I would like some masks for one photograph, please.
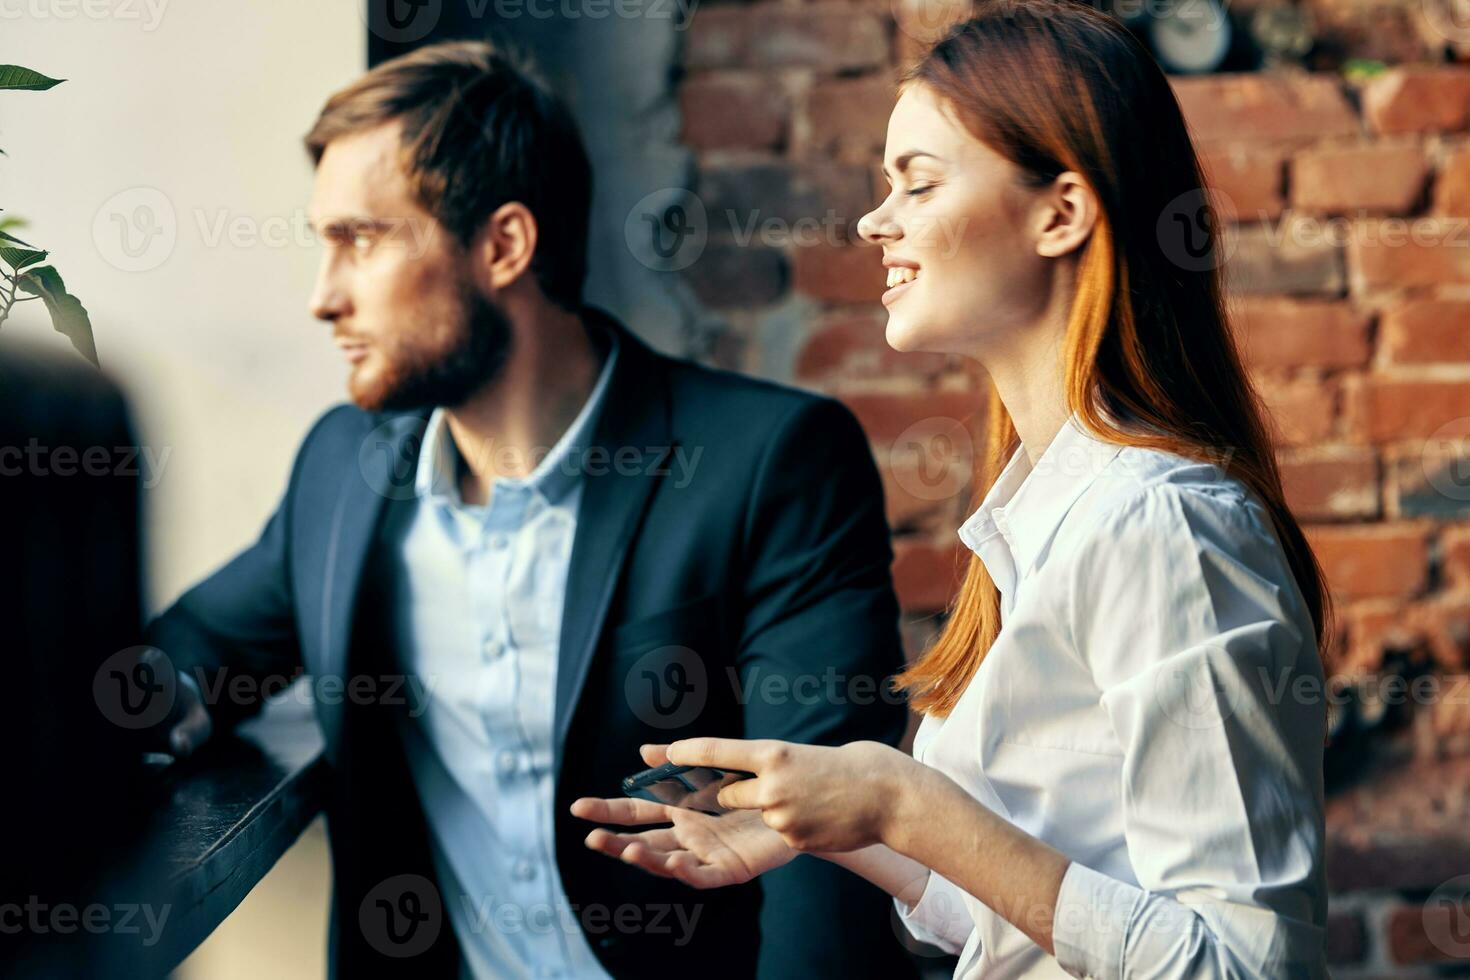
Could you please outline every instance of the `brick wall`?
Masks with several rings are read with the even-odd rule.
[[[1395,648],[1438,686],[1396,710],[1401,723],[1362,747],[1357,782],[1331,798],[1332,955],[1343,976],[1415,975],[1413,965],[1470,957],[1470,936],[1454,932],[1445,900],[1470,867],[1470,685],[1459,687],[1470,664],[1470,458],[1462,441],[1470,437],[1470,67],[1396,65],[1369,77],[1294,70],[1175,79],[1175,86],[1230,225],[1228,279],[1236,326],[1277,427],[1287,492],[1329,576],[1340,610],[1339,672],[1358,680],[1369,701],[1392,702],[1396,694],[1378,678],[1386,649]],[[855,223],[881,196],[879,167],[895,72],[921,49],[911,12],[884,3],[759,1],[701,6],[687,34],[679,95],[684,141],[697,155],[696,193],[708,216],[708,243],[681,279],[716,325],[708,357],[719,363],[837,395],[853,408],[872,439],[895,532],[896,573],[911,654],[930,637],[953,587],[960,551],[954,530],[969,508],[968,474],[984,398],[979,377],[957,358],[896,354],[884,344],[879,252],[857,241]],[[1455,49],[1425,24],[1438,2],[1343,5],[1323,0],[1313,10],[1338,31],[1320,51],[1432,60]]]

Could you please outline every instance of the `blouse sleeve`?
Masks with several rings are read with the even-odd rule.
[[[962,950],[974,928],[974,921],[965,902],[965,892],[940,875],[931,871],[917,903],[911,907],[896,898],[894,902],[904,926],[915,939],[936,946],[953,956]]]
[[[1076,648],[1090,670],[1124,756],[1122,778],[1123,828],[1137,886],[1073,862],[1063,878],[1053,924],[1056,959],[1071,975],[1104,978],[1325,977],[1322,759],[1326,698],[1311,622],[1264,509],[1243,491],[1158,484],[1116,509],[1078,551],[1069,618]]]

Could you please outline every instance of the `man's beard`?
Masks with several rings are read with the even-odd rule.
[[[401,411],[442,406],[458,407],[497,376],[509,358],[513,334],[508,320],[498,307],[472,287],[464,289],[463,314],[448,345],[430,349],[423,346],[422,340],[403,342],[381,353],[386,363],[376,378],[361,385],[353,378],[348,384],[354,404],[367,411]]]

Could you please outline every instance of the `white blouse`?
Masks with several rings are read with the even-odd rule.
[[[1311,619],[1265,510],[1245,486],[1216,467],[1166,453],[1105,443],[1089,435],[1074,415],[1033,466],[1020,448],[959,535],[984,563],[1001,592],[1002,626],[996,641],[948,718],[925,716],[916,736],[915,757],[949,775],[991,810],[1070,857],[1053,920],[1055,959],[994,911],[934,872],[916,906],[897,905],[910,933],[960,956],[956,978],[1323,977],[1326,910],[1322,769],[1326,695]]]

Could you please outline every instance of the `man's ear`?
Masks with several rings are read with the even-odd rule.
[[[1036,247],[1037,253],[1046,257],[1060,257],[1080,248],[1089,237],[1096,223],[1100,210],[1096,195],[1082,176],[1074,171],[1063,171],[1041,194],[1039,202],[1038,233]]]
[[[535,254],[539,231],[534,216],[523,203],[512,201],[502,205],[489,216],[476,238],[474,248],[478,278],[493,291],[505,290],[525,275]]]

